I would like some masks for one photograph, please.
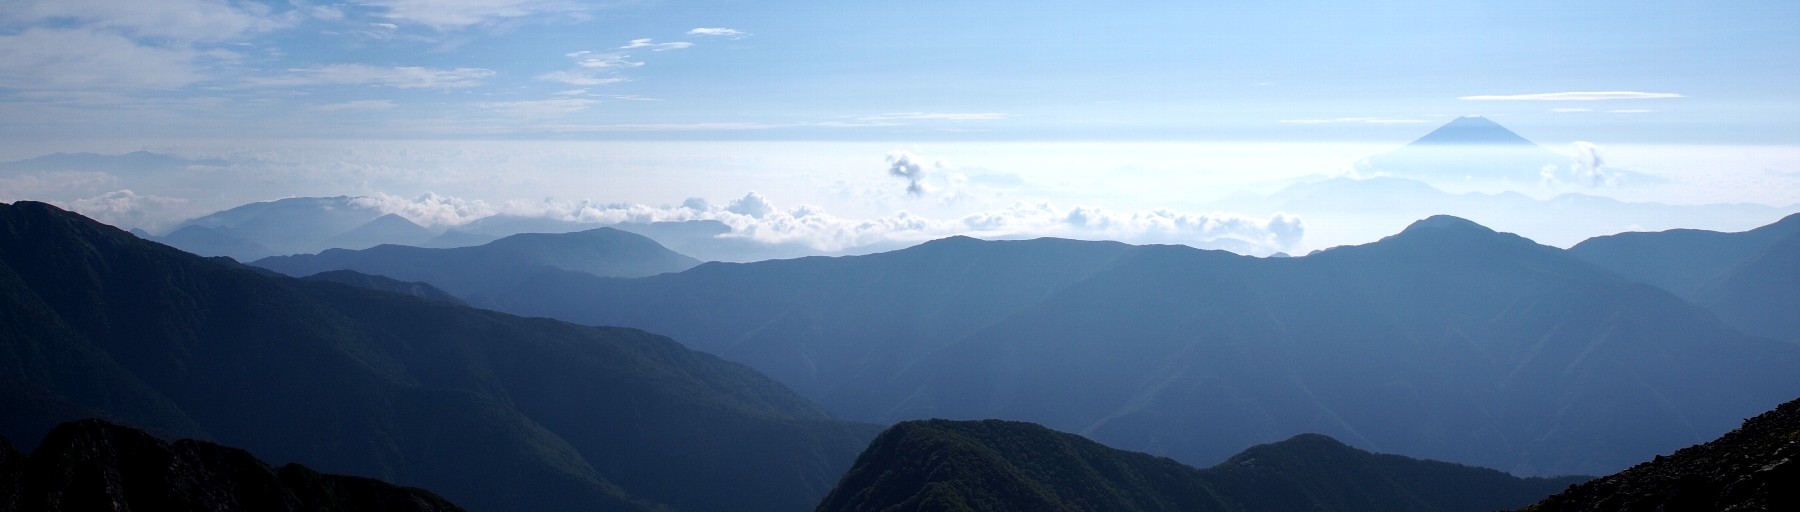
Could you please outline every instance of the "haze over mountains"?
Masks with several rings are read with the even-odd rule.
[[[474,247],[431,249],[392,245],[384,245],[362,250],[331,249],[315,255],[278,256],[255,260],[254,265],[297,277],[303,277],[334,270],[350,270],[408,281],[427,282],[465,299],[484,297],[512,291],[513,287],[539,273],[554,271],[574,272],[603,277],[640,277],[684,270],[699,264],[698,260],[670,251],[649,238],[610,228],[597,228],[587,231],[559,234],[530,233],[515,235]]]
[[[930,417],[1019,419],[1087,435],[1112,446],[1170,456],[1191,464],[1210,465],[1241,448],[1306,432],[1324,433],[1366,449],[1491,467],[1526,475],[1609,473],[1668,447],[1694,443],[1725,431],[1736,420],[1800,392],[1791,370],[1800,362],[1800,347],[1742,333],[1676,295],[1596,267],[1557,249],[1451,217],[1432,217],[1379,242],[1302,257],[1261,259],[1176,246],[1145,246],[1060,240],[993,241],[953,238],[879,255],[702,265],[681,273],[629,280],[567,274],[535,281],[493,301],[503,310],[599,325],[627,325],[667,334],[689,346],[751,365],[847,418],[881,422]]]
[[[1541,147],[1488,118],[1469,116],[1455,119],[1395,149],[1365,158],[1333,175],[1327,166],[1275,180],[1280,186],[1216,185],[1203,188],[1218,199],[1187,199],[1178,210],[1119,211],[1076,202],[1073,208],[1053,208],[1026,200],[948,216],[937,209],[974,200],[975,190],[960,190],[930,206],[923,196],[893,205],[914,212],[864,220],[835,217],[810,204],[777,209],[755,192],[721,206],[693,197],[678,205],[579,202],[520,204],[426,194],[410,199],[381,194],[355,197],[297,197],[245,204],[183,221],[162,223],[141,234],[198,254],[250,261],[270,256],[317,253],[330,248],[363,249],[383,244],[440,248],[474,246],[519,233],[564,233],[607,226],[648,236],[670,249],[702,260],[744,262],[815,255],[867,254],[961,233],[1008,239],[1048,236],[1183,244],[1260,255],[1281,251],[1293,254],[1340,245],[1365,243],[1397,231],[1416,219],[1438,214],[1454,215],[1562,248],[1591,237],[1629,231],[1698,228],[1728,231],[1748,229],[1800,210],[1800,204],[1672,200],[1651,191],[1682,188],[1655,176],[1610,163],[1592,144],[1570,146],[1566,154]],[[220,162],[146,153],[124,155],[52,155],[0,165],[0,187],[7,178],[33,183],[72,173],[97,173],[117,179],[183,172],[191,175]],[[129,226],[140,226],[144,211],[111,211],[106,208],[150,208],[154,204],[143,198],[62,202]],[[1019,182],[993,192],[997,198],[1021,192]],[[1242,229],[1204,229],[1203,225],[1239,225]]]
[[[474,509],[654,508],[790,510],[814,505],[833,482],[883,474],[864,491],[845,485],[821,509],[907,494],[900,473],[870,466],[844,473],[877,427],[834,420],[827,413],[882,423],[923,417],[1003,418],[1057,425],[1121,448],[1172,456],[1192,466],[1212,465],[1247,446],[1274,441],[1205,471],[1154,461],[1181,477],[1159,483],[1101,472],[1109,504],[1185,503],[1151,496],[1208,496],[1202,509],[1328,506],[1370,509],[1441,509],[1446,498],[1477,508],[1521,505],[1539,490],[1498,472],[1370,455],[1348,446],[1491,467],[1523,475],[1598,474],[1725,430],[1737,418],[1799,393],[1800,346],[1742,333],[1680,296],[1585,261],[1574,254],[1448,216],[1431,217],[1379,242],[1294,258],[1255,258],[1183,247],[1061,240],[987,241],[958,237],[877,255],[701,265],[639,278],[597,276],[628,262],[686,267],[694,263],[640,236],[609,229],[517,237],[462,249],[382,248],[267,260],[325,267],[393,255],[386,272],[421,271],[415,280],[332,269],[302,281],[174,251],[39,203],[0,208],[0,283],[7,287],[6,365],[24,370],[4,382],[5,436],[25,440],[60,421],[96,414],[171,435],[209,438],[249,448],[259,456],[427,487]],[[492,308],[651,328],[697,348],[744,361],[824,404],[822,408],[753,372],[637,330],[581,327],[470,310],[431,283],[483,269],[535,269],[492,273],[500,291],[477,294]],[[990,464],[1041,449],[1132,466],[1151,460],[1031,426],[992,422],[1011,441],[972,438],[936,445],[954,454],[997,441],[1009,447],[967,460]],[[1748,233],[1717,235],[1738,242],[1702,261],[1763,277],[1769,269],[1742,262],[1784,257],[1788,221]],[[1086,493],[1054,464],[1016,472],[972,471],[1021,480],[990,489],[1035,489],[1027,496],[1054,505]],[[1408,474],[1475,474],[1482,483],[1421,480]],[[968,423],[906,423],[889,434],[927,425],[955,430]],[[1301,502],[1256,505],[1255,500],[1296,496]],[[493,488],[531,489],[527,496],[491,494]],[[937,443],[967,434],[926,434]]]

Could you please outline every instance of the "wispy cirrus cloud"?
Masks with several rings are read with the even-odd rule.
[[[618,48],[621,49],[648,49],[652,51],[666,51],[684,49],[694,46],[694,43],[688,42],[677,42],[657,43],[651,38],[632,39],[626,44]]]
[[[1347,123],[1384,125],[1399,124],[1418,124],[1438,122],[1430,119],[1390,117],[1337,117],[1333,118],[1308,118],[1279,120],[1278,123],[1303,125],[1314,124],[1328,124]]]
[[[571,85],[582,86],[600,86],[621,83],[629,81],[627,78],[610,76],[599,76],[595,73],[586,71],[579,71],[565,70],[546,73],[537,77],[540,80],[559,82]]]
[[[600,103],[596,100],[579,98],[561,98],[557,99],[516,101],[502,102],[485,102],[478,105],[482,108],[505,115],[530,119],[553,118],[585,110],[591,106]]]
[[[252,33],[268,31],[290,26],[299,21],[301,15],[298,11],[276,12],[258,5],[211,0],[118,1],[114,0],[10,0],[0,7],[0,19],[29,24],[44,24],[61,27],[74,26],[117,33],[126,36],[180,42],[228,40]]]
[[[687,32],[687,35],[698,36],[741,38],[750,36],[752,34],[735,29],[729,28],[712,28],[702,27],[700,28],[695,28]]]
[[[472,26],[492,24],[505,21],[548,15],[567,15],[578,16],[598,8],[592,4],[567,0],[365,0],[362,4],[385,10],[381,17],[395,21],[423,25],[442,32],[464,29]]]
[[[915,112],[905,112],[901,113],[889,113],[877,115],[860,117],[859,120],[868,121],[926,120],[973,121],[979,121],[1002,120],[1015,117],[1011,114],[986,112],[988,113],[937,113]]]
[[[185,46],[144,46],[121,35],[86,29],[56,29],[32,28],[13,35],[0,35],[0,48],[17,49],[22,51],[0,51],[0,88],[61,91],[172,89],[189,85],[207,79],[197,62],[201,53]]]
[[[1630,91],[1607,91],[1605,92],[1565,92],[1501,95],[1486,95],[1464,96],[1457,98],[1462,100],[1477,101],[1592,101],[1615,100],[1644,99],[1660,99],[1683,98],[1683,95],[1674,93],[1638,92]]]
[[[254,85],[276,87],[291,87],[349,85],[361,85],[406,88],[427,88],[446,89],[475,87],[482,84],[483,80],[496,75],[495,71],[482,68],[451,68],[447,69],[416,67],[389,67],[358,64],[335,64],[318,67],[289,69],[286,74],[249,78],[248,82]]]
[[[311,107],[309,110],[325,112],[346,111],[377,111],[394,109],[396,105],[393,100],[358,100],[352,101],[319,105]]]

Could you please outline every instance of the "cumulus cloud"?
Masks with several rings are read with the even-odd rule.
[[[342,85],[365,85],[404,88],[434,88],[443,89],[476,87],[484,80],[495,75],[494,71],[481,68],[457,68],[443,69],[419,67],[389,67],[358,64],[335,64],[318,67],[289,69],[285,75],[249,78],[250,83],[263,86],[286,87]]]
[[[751,34],[739,30],[728,28],[707,28],[703,27],[693,29],[687,32],[688,35],[700,36],[725,37],[736,39],[747,37]]]
[[[1610,91],[1606,92],[1566,92],[1502,95],[1479,95],[1458,97],[1462,100],[1479,101],[1590,101],[1636,99],[1657,99],[1680,98],[1685,97],[1680,94],[1624,91]]]
[[[764,197],[756,192],[752,191],[745,196],[729,203],[725,210],[729,212],[761,219],[776,211],[775,207]]]
[[[1574,162],[1570,169],[1576,177],[1589,181],[1595,186],[1612,185],[1615,181],[1614,177],[1606,172],[1603,168],[1605,162],[1602,154],[1598,146],[1590,142],[1584,141],[1571,142],[1571,149],[1574,155]]]
[[[437,227],[461,225],[471,221],[501,213],[499,209],[479,200],[471,200],[440,195],[432,193],[427,193],[411,198],[385,194],[357,197],[351,201],[352,206],[375,209],[385,214],[395,214],[426,227]]]
[[[886,156],[886,161],[890,164],[887,171],[890,176],[898,177],[908,180],[907,195],[918,196],[925,194],[926,189],[923,183],[929,170],[919,157],[905,151],[895,151]],[[941,169],[944,165],[940,162],[932,165]]]
[[[363,203],[427,226],[452,226],[499,214],[551,219],[600,225],[623,223],[705,220],[718,221],[731,229],[724,237],[744,239],[767,244],[799,244],[824,253],[883,243],[910,243],[956,235],[998,238],[1054,237],[1119,240],[1134,243],[1168,243],[1207,247],[1248,248],[1265,254],[1288,249],[1301,242],[1306,228],[1299,217],[1280,213],[1263,218],[1226,213],[1202,213],[1162,209],[1128,212],[1086,206],[1060,207],[1050,203],[1018,203],[1008,208],[985,211],[956,218],[932,218],[903,211],[872,218],[857,219],[834,216],[818,206],[804,205],[782,208],[759,193],[751,192],[721,207],[702,198],[691,198],[676,206],[570,201],[509,202],[496,205],[429,194],[412,199],[383,195],[357,199]]]

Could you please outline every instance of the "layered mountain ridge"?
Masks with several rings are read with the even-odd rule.
[[[699,266],[684,272],[631,280],[568,276],[534,281],[494,301],[503,310],[597,325],[628,325],[668,334],[684,344],[751,365],[847,418],[879,422],[926,418],[1025,420],[1092,437],[1111,446],[1169,456],[1193,465],[1210,465],[1247,446],[1318,431],[1364,449],[1491,467],[1525,475],[1601,474],[1729,430],[1734,421],[1800,393],[1790,370],[1800,364],[1800,348],[1736,331],[1705,310],[1660,289],[1626,279],[1555,249],[1453,217],[1432,217],[1376,243],[1332,249],[1304,258],[1261,259],[1189,248],[1059,240],[994,241],[954,238],[878,255]]]
[[[0,435],[26,442],[41,438],[59,422],[95,416],[141,428],[158,436],[203,439],[244,448],[270,460],[432,489],[472,510],[791,510],[815,504],[879,427],[834,420],[816,405],[746,367],[684,348],[666,338],[634,329],[584,327],[543,319],[529,319],[329,282],[288,279],[223,260],[198,258],[38,202],[0,205],[0,369]]]

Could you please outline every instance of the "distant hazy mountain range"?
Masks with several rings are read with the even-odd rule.
[[[677,251],[706,260],[743,261],[807,256],[819,253],[809,247],[792,243],[768,244],[745,239],[719,236],[730,232],[730,228],[717,221],[706,220],[602,225],[544,218],[497,215],[454,227],[426,228],[395,214],[383,213],[375,204],[353,197],[341,196],[324,198],[304,197],[248,204],[182,222],[161,236],[138,231],[137,235],[204,256],[226,256],[246,262],[273,256],[314,254],[332,249],[362,250],[388,244],[428,248],[453,248],[483,245],[519,234],[558,234],[609,227],[646,236]]]
[[[1250,448],[1209,469],[1196,469],[1165,458],[1109,448],[1083,438],[1024,422],[931,420],[902,422],[878,436],[816,510],[823,512],[911,510],[1040,511],[1142,511],[1205,512],[1209,511],[1482,512],[1524,506],[1587,477],[1518,478],[1498,471],[1356,450],[1325,436],[1309,434]]]
[[[818,406],[742,365],[689,350],[663,337],[634,329],[584,327],[543,319],[526,319],[372,288],[394,287],[394,281],[297,280],[223,260],[199,258],[37,202],[0,205],[0,369],[0,436],[33,443],[60,422],[98,416],[164,436],[205,439],[246,449],[267,460],[298,462],[322,471],[372,477],[430,489],[473,510],[796,510],[815,505],[880,427],[834,420]]]
[[[273,468],[243,450],[192,440],[165,442],[141,431],[95,419],[63,424],[53,429],[28,458],[0,437],[0,512],[116,510],[221,512],[232,511],[303,512],[338,510],[358,510],[402,512],[461,512],[461,508],[428,491],[394,486],[377,480],[319,473],[295,463]]]
[[[511,236],[479,246],[439,249],[384,245],[362,250],[331,249],[315,255],[277,256],[254,261],[254,265],[297,277],[302,277],[334,270],[351,270],[366,274],[382,275],[405,281],[423,281],[466,299],[513,292],[512,288],[539,273],[550,271],[573,272],[602,277],[641,277],[684,270],[699,264],[698,260],[670,251],[649,238],[610,228],[597,228],[585,231],[559,234],[530,233]]]
[[[691,347],[749,364],[847,418],[879,422],[933,417],[1018,419],[1086,435],[1109,445],[1175,457],[1190,464],[1209,465],[1246,446],[1317,431],[1366,449],[1485,466],[1528,475],[1599,474],[1727,431],[1735,421],[1800,393],[1800,347],[1737,331],[1700,306],[1555,249],[1453,217],[1432,217],[1378,242],[1296,258],[1261,259],[1177,246],[1143,246],[1048,239],[992,242],[956,237],[877,255],[702,265],[683,272],[636,279],[603,278],[571,273],[537,278],[491,300],[503,310],[597,325],[626,325],[664,333]]]

